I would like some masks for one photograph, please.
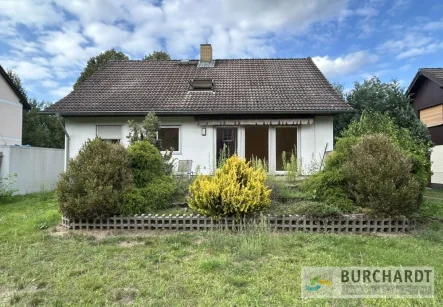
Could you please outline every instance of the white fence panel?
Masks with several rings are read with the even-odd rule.
[[[16,181],[13,188],[18,189],[18,194],[25,194],[35,192],[39,192],[43,190],[52,190],[57,182],[60,173],[62,173],[64,168],[64,149],[59,149],[17,146],[0,146],[0,150],[3,154],[3,158],[0,167],[0,176],[5,177],[11,174],[17,173]]]

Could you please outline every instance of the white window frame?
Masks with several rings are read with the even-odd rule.
[[[240,146],[245,146],[240,144],[240,130],[242,126],[234,125],[221,125],[219,126],[213,126],[214,130],[213,135],[213,159],[214,170],[218,169],[217,168],[217,129],[222,128],[236,128],[237,130],[237,136],[236,134],[237,142],[236,151],[237,155],[241,156],[240,153],[241,149]]]
[[[162,125],[161,124],[160,129],[174,128],[178,128],[178,150],[174,150],[172,153],[172,155],[181,155],[182,153],[181,148],[182,150],[182,130],[180,125]],[[164,154],[166,153],[166,150],[162,150],[161,153]],[[157,133],[157,140],[158,138],[158,131]]]
[[[277,138],[276,129],[279,128],[296,128],[297,130],[297,145],[296,143],[297,149],[297,163],[300,164],[301,158],[301,146],[300,148],[301,140],[301,125],[281,125],[277,126],[273,126],[274,130],[274,135],[272,144],[270,144],[270,148],[269,148],[273,153],[273,160],[274,158],[273,167],[274,169],[268,171],[274,173],[277,175],[286,175],[288,171],[277,171],[276,169],[277,167],[276,162],[277,164],[276,147],[276,136]],[[301,165],[297,166],[301,168]],[[271,152],[268,153],[271,154]]]

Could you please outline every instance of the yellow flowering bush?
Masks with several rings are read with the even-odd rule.
[[[189,207],[198,211],[199,213],[212,216],[217,216],[234,215],[238,217],[243,216],[249,213],[260,211],[267,208],[271,204],[270,196],[271,190],[266,187],[265,183],[266,177],[266,173],[264,169],[254,169],[251,165],[251,163],[235,155],[226,161],[223,167],[217,170],[214,177],[199,175],[190,188],[190,193],[188,199]]]

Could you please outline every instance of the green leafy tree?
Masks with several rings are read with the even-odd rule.
[[[26,100],[26,102],[28,102],[28,98],[27,93],[22,85],[21,80],[17,73],[12,70],[8,69],[6,72],[9,77],[18,90]]]
[[[129,60],[128,56],[121,52],[111,49],[103,52],[96,56],[89,59],[85,68],[78,78],[73,87],[76,88],[77,86],[88,78],[110,61],[117,60]]]
[[[153,52],[143,58],[143,60],[171,60],[170,55],[164,51],[153,51]]]
[[[334,136],[338,137],[347,126],[353,121],[358,121],[363,111],[371,111],[388,115],[393,121],[396,126],[408,129],[414,139],[419,142],[425,144],[430,143],[430,136],[427,128],[417,117],[412,107],[410,98],[406,96],[404,90],[397,81],[387,82],[382,82],[378,77],[374,77],[361,83],[356,82],[352,91],[346,94],[344,93],[343,86],[339,85],[334,85],[338,91],[357,112],[337,115],[334,119]]]
[[[62,128],[56,117],[52,115],[44,115],[40,114],[49,104],[48,102],[40,101],[28,98],[26,91],[23,86],[20,78],[17,73],[11,70],[7,70],[7,74],[31,107],[31,110],[23,112],[22,144],[26,145],[30,145],[34,147],[59,148],[64,148],[64,133]]]
[[[23,113],[23,121],[22,144],[29,145],[34,147],[57,148],[64,148],[64,132],[58,119],[53,115],[44,115],[40,113],[42,111],[50,104],[43,101],[38,101],[30,98],[29,103],[31,106],[31,110]]]

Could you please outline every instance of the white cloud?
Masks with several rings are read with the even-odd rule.
[[[435,31],[442,30],[443,28],[443,20],[439,20],[441,21],[437,21],[429,22],[420,27],[421,30],[428,31]]]
[[[9,45],[7,54],[2,54],[2,64],[17,71],[24,81],[26,87],[37,93],[50,89],[50,94],[57,99],[68,92],[71,88],[63,85],[72,84],[90,57],[111,48],[122,50],[132,58],[139,58],[155,50],[165,49],[174,58],[197,58],[199,44],[205,42],[212,43],[215,58],[273,57],[277,51],[272,43],[290,38],[294,41],[296,37],[305,33],[316,24],[342,21],[352,14],[348,7],[349,0],[273,0],[165,0],[161,1],[131,0],[74,0],[66,1],[44,0],[1,0],[0,21],[2,43]]]
[[[50,94],[58,98],[64,97],[65,96],[69,94],[72,90],[72,86],[65,86],[63,87],[59,87],[55,89],[49,91]]]
[[[64,21],[64,15],[61,11],[56,9],[54,5],[50,1],[42,0],[1,0],[1,7],[0,16],[4,18],[11,24],[23,24],[28,26],[39,27],[58,24]]]
[[[4,57],[0,57],[0,61],[5,68],[14,70],[20,77],[23,81],[32,80],[38,80],[47,78],[51,76],[50,70],[46,67],[30,62],[23,60],[18,61]]]
[[[422,56],[428,54],[434,53],[442,49],[443,49],[443,42],[438,42],[440,43],[434,43],[418,48],[412,48],[401,53],[397,55],[397,58],[401,59],[418,56]]]
[[[322,72],[328,77],[333,77],[350,74],[358,71],[367,64],[374,63],[379,58],[375,55],[371,54],[366,51],[357,51],[359,52],[350,53],[346,55],[335,58],[335,59],[328,56],[322,56],[313,57],[313,60]]]

